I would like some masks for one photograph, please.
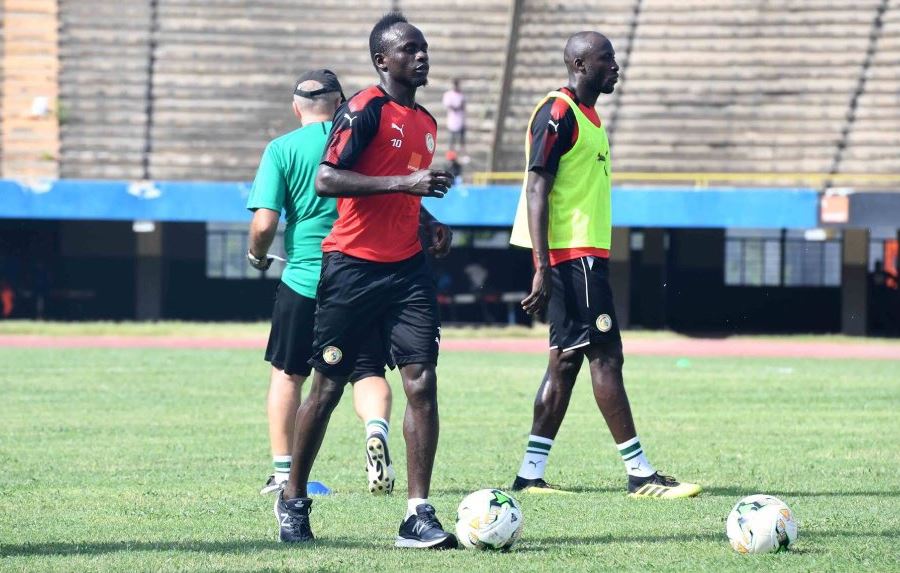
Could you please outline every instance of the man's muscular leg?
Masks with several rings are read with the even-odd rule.
[[[535,398],[531,433],[529,437],[524,458],[512,487],[516,491],[528,491],[534,493],[552,493],[559,489],[546,483],[543,478],[549,453],[568,407],[574,385],[584,357],[583,352],[579,349],[562,352],[553,348],[550,352],[548,368]]]
[[[315,371],[309,396],[302,403],[298,410],[295,425],[294,442],[290,477],[284,489],[284,499],[290,499],[300,497],[307,497],[307,484],[312,467],[324,437],[331,414],[339,402],[345,387],[345,382],[331,379],[319,372]]]
[[[622,368],[624,361],[621,345],[617,343],[598,343],[587,346],[586,353],[588,358],[594,397],[599,408],[616,443],[620,444],[637,436],[628,398],[624,385]]]
[[[554,349],[550,351],[548,368],[536,395],[534,403],[533,416],[532,434],[550,439],[554,439],[559,429],[568,407],[575,381],[583,362],[584,355],[580,349],[564,352]]]
[[[432,472],[439,434],[439,423],[435,366],[431,364],[410,364],[399,368],[407,398],[407,406],[404,418],[403,430],[407,449],[408,489],[409,499],[427,499],[429,492]]]

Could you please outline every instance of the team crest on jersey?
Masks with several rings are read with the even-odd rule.
[[[596,320],[596,326],[599,331],[604,332],[608,332],[612,326],[612,322],[611,317],[607,314],[601,314]]]
[[[332,346],[327,346],[322,353],[323,359],[327,364],[332,365],[338,364],[342,359],[342,351],[338,347]]]
[[[425,138],[426,146],[429,152],[429,153],[433,153],[435,148],[435,141],[433,136],[431,133],[427,133]]]

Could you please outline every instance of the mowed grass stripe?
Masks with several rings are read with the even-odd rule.
[[[103,350],[0,349],[0,570],[51,571],[268,571],[429,570],[514,571],[601,570],[721,571],[778,568],[788,570],[895,570],[900,521],[900,453],[896,444],[900,387],[891,362],[739,359],[693,359],[689,368],[676,368],[674,358],[628,357],[626,378],[644,451],[660,469],[707,487],[699,499],[677,502],[626,499],[622,461],[595,407],[588,378],[582,378],[548,460],[547,479],[580,492],[578,496],[520,496],[525,518],[524,538],[511,554],[407,552],[390,548],[404,507],[403,495],[377,499],[365,492],[363,427],[353,414],[348,394],[336,412],[312,476],[334,488],[337,495],[316,499],[312,520],[320,543],[302,548],[277,545],[270,500],[256,493],[270,471],[264,404],[268,368],[257,351]],[[452,526],[456,505],[470,490],[509,486],[527,445],[533,396],[545,366],[541,356],[445,353],[439,367],[442,428],[432,498],[445,525]],[[753,493],[771,493],[789,502],[801,525],[797,550],[786,555],[749,557],[733,553],[724,538],[724,518],[738,498]],[[401,495],[405,484],[405,460],[400,423],[405,400],[395,396],[391,442]]]

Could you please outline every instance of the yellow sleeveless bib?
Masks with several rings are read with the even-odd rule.
[[[574,112],[578,126],[578,137],[572,148],[562,156],[549,198],[549,223],[548,236],[550,249],[589,247],[609,249],[611,245],[611,177],[609,144],[604,126],[597,127],[584,114],[570,97],[561,92],[554,91],[549,93],[538,103],[529,121],[529,132],[537,112],[548,99],[555,97],[564,100]],[[527,208],[525,191],[528,175],[526,171],[510,241],[514,245],[532,248],[528,227]],[[526,166],[530,159],[530,146],[526,135]]]

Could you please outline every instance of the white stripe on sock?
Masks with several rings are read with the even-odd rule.
[[[517,475],[525,479],[535,479],[542,478],[545,472],[547,459],[554,440],[536,435],[530,435],[528,439],[529,443],[546,444],[546,448],[537,447],[532,445],[527,445],[525,454],[519,471]]]

